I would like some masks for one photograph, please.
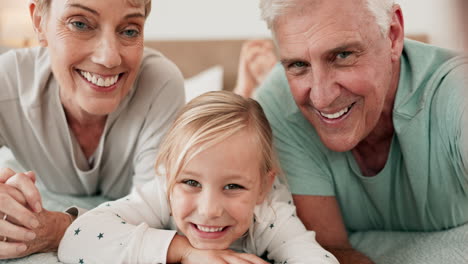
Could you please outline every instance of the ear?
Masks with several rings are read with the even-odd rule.
[[[388,36],[391,42],[391,50],[392,54],[391,55],[392,61],[398,61],[402,52],[403,48],[404,40],[404,23],[403,16],[401,8],[398,4],[394,4],[392,11],[392,19],[390,25],[389,31],[388,32]]]
[[[269,171],[265,177],[264,182],[264,186],[263,184],[261,192],[257,200],[257,204],[259,204],[263,203],[267,195],[270,191],[272,187],[273,183],[275,179],[276,173],[275,171]]]
[[[39,43],[41,46],[45,47],[48,45],[45,33],[44,27],[45,25],[43,21],[44,17],[38,10],[37,7],[37,0],[30,0],[29,3],[29,9],[30,15],[32,20],[35,33]]]

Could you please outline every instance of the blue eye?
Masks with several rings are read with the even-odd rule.
[[[299,62],[295,62],[290,65],[290,67],[299,68],[305,67],[308,65],[304,62],[298,61]]]
[[[79,21],[75,21],[70,23],[72,24],[72,25],[79,30],[85,30],[89,29],[89,27],[86,23]]]
[[[244,187],[237,184],[228,184],[223,188],[226,190],[240,189],[244,189]]]
[[[181,182],[189,186],[194,187],[201,187],[201,184],[198,182],[194,180],[185,180]]]
[[[349,51],[343,51],[345,52],[340,52],[335,56],[340,59],[345,59],[353,53]]]
[[[141,33],[138,30],[130,29],[128,30],[124,30],[122,33],[127,37],[134,38],[132,37],[136,37]]]

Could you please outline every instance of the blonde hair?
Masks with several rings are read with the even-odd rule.
[[[260,105],[254,99],[248,99],[227,91],[217,91],[209,92],[195,98],[182,108],[161,144],[155,167],[158,175],[165,174],[167,181],[167,194],[169,199],[177,177],[191,159],[204,150],[226,139],[239,131],[244,130],[251,132],[251,138],[258,146],[261,151],[261,163],[260,171],[265,183],[267,173],[272,171],[280,173],[279,163],[274,150],[272,129]]]
[[[48,12],[50,4],[52,0],[35,0],[37,4],[37,8],[39,13],[43,15],[46,15]],[[148,17],[149,13],[150,15],[151,7],[151,0],[127,0],[133,5],[140,5],[138,4],[144,3],[145,7],[145,17]]]

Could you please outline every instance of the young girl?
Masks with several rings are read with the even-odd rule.
[[[228,92],[209,92],[194,99],[184,107],[162,143],[156,164],[157,178],[133,191],[130,195],[114,202],[105,203],[76,219],[66,232],[60,244],[58,255],[61,261],[67,263],[247,263],[263,264],[267,262],[256,256],[265,256],[276,263],[339,263],[336,259],[316,243],[314,231],[307,231],[295,214],[295,209],[286,186],[274,178],[279,169],[272,145],[272,131],[260,106],[256,101]]]

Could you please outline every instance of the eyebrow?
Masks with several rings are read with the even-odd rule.
[[[98,13],[97,11],[83,5],[79,4],[67,4],[67,7],[73,7],[83,9],[96,15],[99,15],[99,11]]]
[[[325,51],[324,54],[326,55],[333,54],[345,51],[350,49],[351,48],[358,48],[362,46],[362,44],[361,43],[357,41],[352,41],[354,42],[345,43],[331,49]],[[292,58],[281,59],[280,62],[283,66],[289,65],[289,64],[300,61],[304,61],[303,59],[294,57]]]
[[[362,46],[363,45],[359,42],[356,41],[352,42],[343,44],[331,49],[326,52],[327,54],[336,53],[348,50],[351,48],[354,48]]]
[[[92,13],[98,16],[101,14],[95,10],[80,4],[67,4],[67,7],[73,7],[82,9]],[[142,17],[140,18],[145,18],[145,15],[139,12],[134,12],[136,13],[127,14],[124,18],[126,19],[133,18],[137,17],[136,18]]]
[[[247,180],[245,181],[249,183],[253,182],[253,180],[249,178],[244,177],[238,174],[230,174],[226,176],[226,178],[228,181],[239,180]],[[195,172],[191,171],[185,171],[185,170],[181,172],[180,175],[183,174],[189,176],[191,176],[197,178],[202,178],[202,175],[199,174]]]
[[[184,170],[180,172],[179,175],[183,174],[186,175],[197,177],[199,177],[201,176],[197,173],[190,171]]]

